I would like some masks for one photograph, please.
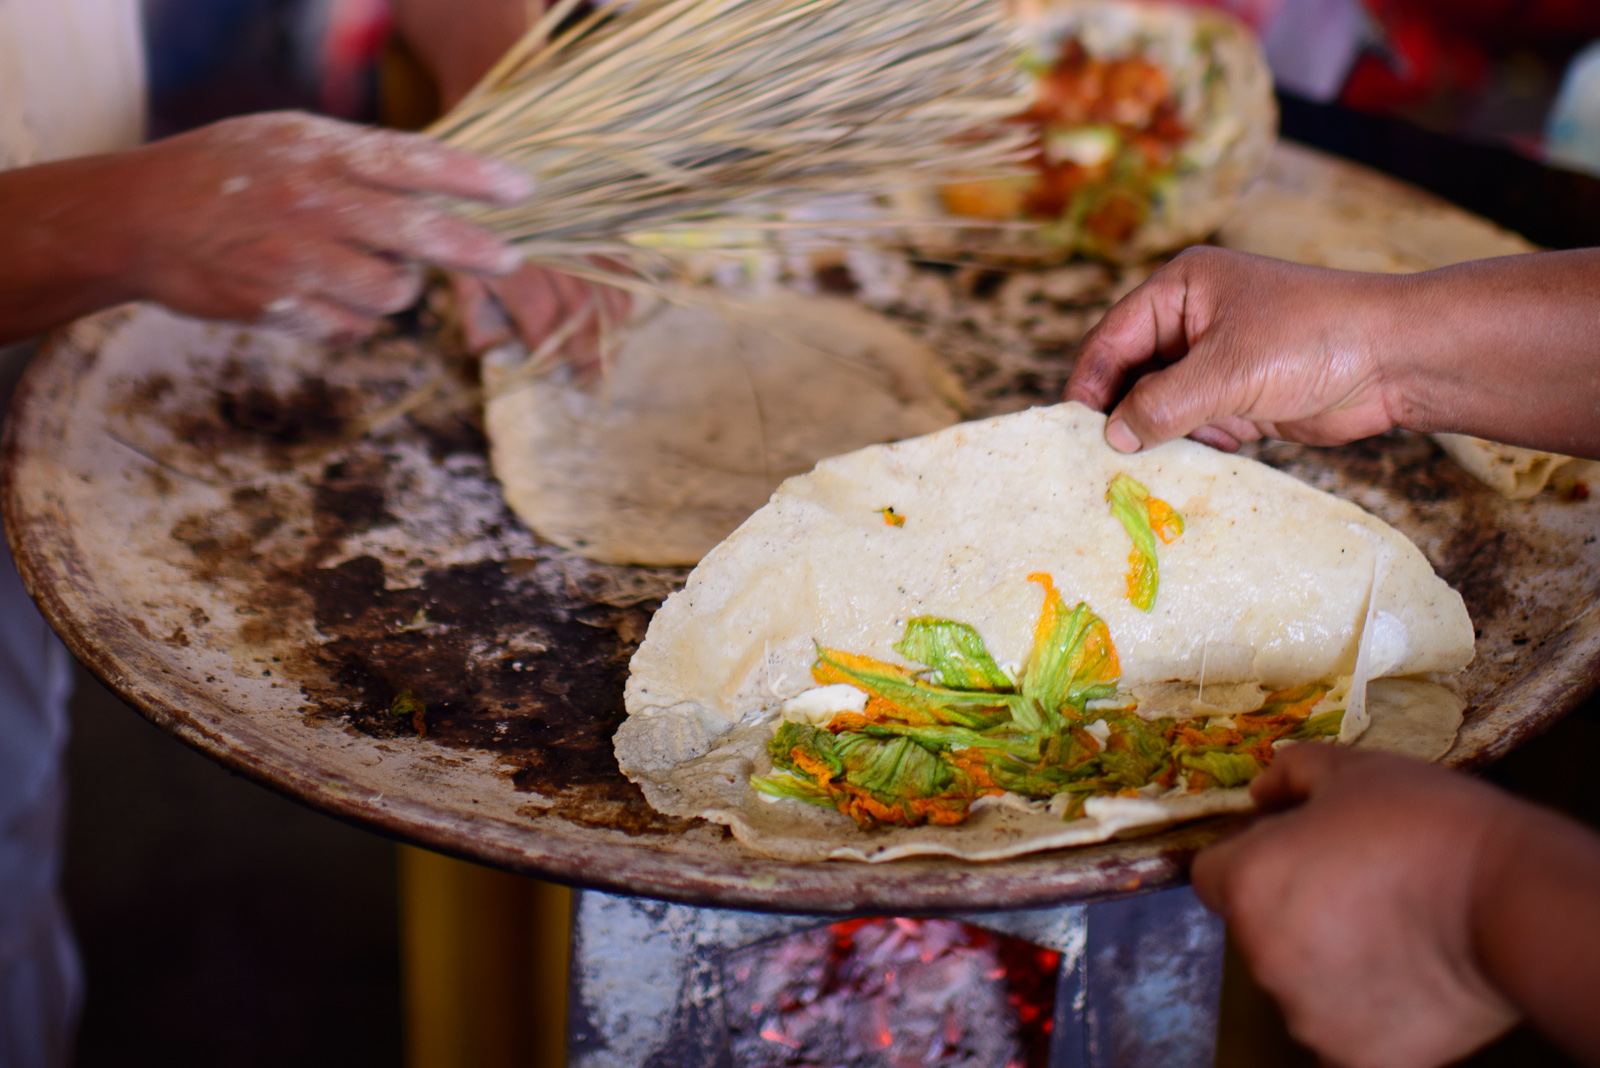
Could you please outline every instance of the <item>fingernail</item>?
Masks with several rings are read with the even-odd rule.
[[[1107,424],[1105,436],[1108,443],[1119,452],[1128,453],[1138,452],[1143,444],[1121,420],[1114,420]]]
[[[492,270],[497,275],[508,275],[515,272],[523,266],[524,260],[522,253],[514,246],[502,243],[501,250],[496,256]]]
[[[508,205],[518,203],[530,197],[535,190],[536,184],[532,176],[509,165],[501,163],[495,163],[494,168],[492,195],[499,201]]]

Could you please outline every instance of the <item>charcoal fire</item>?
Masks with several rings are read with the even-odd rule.
[[[755,1068],[1046,1068],[1060,953],[954,921],[896,918],[847,921],[755,945],[731,956],[726,964],[727,1010],[734,1064]]]

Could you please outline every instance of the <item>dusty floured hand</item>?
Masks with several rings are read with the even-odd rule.
[[[510,204],[533,192],[529,178],[503,166],[414,135],[369,129],[297,113],[278,113],[228,120],[130,152],[123,196],[142,224],[132,268],[140,296],[199,317],[257,323],[324,340],[348,340],[369,333],[379,318],[414,303],[422,286],[422,266],[431,264],[482,275],[506,275],[521,263],[513,248],[424,198],[431,194]]]
[[[1480,968],[1477,913],[1485,876],[1495,862],[1496,834],[1521,804],[1475,780],[1399,757],[1307,743],[1286,748],[1251,788],[1262,809],[1279,812],[1200,854],[1193,867],[1194,888],[1208,906],[1225,917],[1257,980],[1281,1003],[1292,1032],[1332,1064],[1354,1068],[1428,1068],[1454,1061],[1511,1027],[1521,1014]]]
[[[526,265],[513,274],[489,279],[459,273],[451,277],[461,315],[464,344],[476,355],[514,339],[535,353],[558,333],[567,335],[550,358],[568,361],[580,375],[595,372],[601,359],[600,347],[606,334],[620,326],[630,312],[631,298],[627,292],[539,266]]]
[[[1187,436],[1226,450],[1267,435],[1314,444],[1336,444],[1379,433],[1398,424],[1398,406],[1377,358],[1376,333],[1387,329],[1403,279],[1307,267],[1215,248],[1194,248],[1177,257],[1117,304],[1085,339],[1064,395],[1102,411],[1111,408],[1106,440],[1124,452]]]

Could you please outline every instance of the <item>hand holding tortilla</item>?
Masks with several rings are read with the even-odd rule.
[[[1522,237],[1411,186],[1300,145],[1281,141],[1273,150],[1261,179],[1241,199],[1238,210],[1218,229],[1215,239],[1220,246],[1312,266],[1381,273],[1414,273],[1468,262],[1541,251]],[[1455,434],[1433,434],[1434,441],[1463,468],[1507,498],[1531,498],[1553,483],[1565,492],[1581,480],[1593,481],[1592,461]]]
[[[1461,601],[1403,536],[1359,509],[1261,465],[1181,441],[1133,458],[1105,447],[1102,417],[1072,404],[979,421],[826,460],[780,487],[770,502],[711,553],[657,614],[632,664],[617,758],[658,810],[726,823],[751,847],[785,859],[871,859],[939,853],[979,860],[1101,840],[1132,828],[1249,806],[1244,784],[1287,739],[1331,736],[1436,758],[1451,746],[1462,704],[1445,686],[1404,677],[1459,670],[1471,658],[1474,634]]]
[[[1454,1062],[1526,1017],[1581,1060],[1600,1056],[1600,1036],[1592,1026],[1594,992],[1600,988],[1600,898],[1600,842],[1574,822],[1463,776],[1381,754],[1305,745],[1285,754],[1251,788],[1262,809],[1281,813],[1262,818],[1248,831],[1201,852],[1193,867],[1194,888],[1209,906],[1223,915],[1258,981],[1279,1000],[1294,1035],[1337,1064],[1435,1065]]]
[[[1319,445],[1338,444],[1398,427],[1425,432],[1459,433],[1572,455],[1600,457],[1600,428],[1592,416],[1600,397],[1593,368],[1600,332],[1591,310],[1600,275],[1600,252],[1589,250],[1529,254],[1475,262],[1407,276],[1318,269],[1220,249],[1196,249],[1176,258],[1117,305],[1086,339],[1066,391],[1069,398],[1111,412],[1107,440],[1125,452],[1188,435],[1225,449],[1268,435]]]

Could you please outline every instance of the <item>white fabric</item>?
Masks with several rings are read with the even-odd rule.
[[[143,137],[145,110],[145,69],[137,0],[0,0],[0,169],[130,147]]]
[[[81,999],[82,982],[67,915],[58,890],[64,829],[65,787],[63,756],[68,734],[67,704],[72,683],[70,658],[26,594],[8,552],[0,542],[0,1068],[64,1068],[69,1062],[72,1036]],[[26,359],[26,345],[0,349],[0,365]],[[0,390],[0,406],[9,401],[9,389]],[[0,367],[0,378],[10,378],[10,367]]]
[[[7,779],[0,797],[0,1068],[62,1068],[69,1063],[73,1031],[81,999],[82,979],[67,914],[58,891],[65,796],[61,757],[67,734],[65,709],[71,683],[69,657],[22,592],[9,556],[0,550],[0,728],[9,733],[0,750],[0,776],[16,772],[30,790],[17,790]]]
[[[9,555],[0,548],[0,961],[9,958],[29,937],[30,918],[17,912],[16,905],[37,902],[53,894],[58,867],[62,772],[61,763],[68,732],[65,708],[71,687],[70,663],[66,652],[25,594]]]
[[[1567,69],[1559,94],[1547,120],[1546,152],[1548,161],[1554,165],[1600,176],[1600,40],[1590,44],[1573,59]]]
[[[57,884],[60,870],[65,791],[62,757],[67,735],[66,705],[71,686],[70,659],[25,593],[8,554],[0,546],[0,1068],[65,1068],[83,983]],[[143,138],[145,108],[145,70],[137,0],[0,0],[0,170],[130,147]],[[0,350],[0,380],[28,357],[26,345]]]
[[[1263,48],[1278,86],[1319,102],[1335,100],[1362,51],[1378,37],[1364,8],[1355,0],[1286,0],[1263,34]]]

